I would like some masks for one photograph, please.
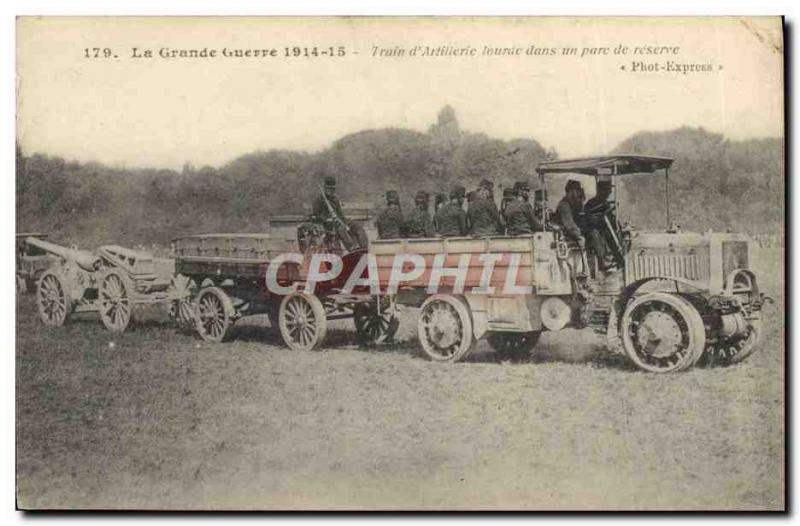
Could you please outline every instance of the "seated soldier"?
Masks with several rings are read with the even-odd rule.
[[[340,200],[336,195],[336,181],[334,177],[326,176],[324,183],[324,189],[313,202],[312,209],[311,221],[323,226],[329,237],[343,245],[346,251],[350,251],[360,248],[368,248],[368,238],[362,226],[356,222],[347,220],[343,212]]]
[[[504,223],[502,218],[492,197],[492,192],[493,184],[489,181],[485,179],[480,182],[475,200],[469,206],[467,213],[467,219],[470,229],[469,233],[474,236],[486,236],[495,235],[504,231]]]
[[[542,227],[540,219],[536,217],[533,207],[529,201],[530,185],[524,181],[518,181],[514,186],[515,199],[507,205],[503,212],[507,228],[507,234],[512,236],[530,234],[537,231],[541,231]]]
[[[434,233],[432,220],[428,212],[429,198],[429,194],[421,190],[416,194],[415,201],[415,208],[409,214],[406,219],[405,226],[406,236],[409,238],[424,238],[433,237]]]
[[[567,240],[576,243],[582,251],[585,247],[585,240],[578,225],[578,218],[583,210],[583,204],[584,192],[581,183],[576,180],[568,180],[565,187],[565,195],[559,202],[552,218],[555,224],[560,227]]]
[[[404,221],[401,210],[399,197],[396,191],[391,190],[386,193],[386,208],[378,217],[376,221],[379,239],[396,239],[404,237]]]
[[[463,209],[463,203],[465,196],[465,187],[458,185],[450,191],[450,200],[446,203],[436,212],[434,222],[436,226],[436,233],[442,237],[456,237],[466,235],[466,214]]]

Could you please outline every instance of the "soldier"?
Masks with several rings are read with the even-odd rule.
[[[613,255],[609,249],[609,243],[614,241],[608,239],[610,235],[606,222],[606,217],[615,229],[616,220],[614,216],[612,204],[609,200],[612,187],[610,179],[598,180],[596,195],[585,203],[584,210],[585,215],[584,226],[585,234],[589,247],[594,253],[598,261],[598,265],[601,270],[608,270],[615,266],[616,262]]]
[[[409,214],[406,220],[405,227],[407,238],[417,238],[434,237],[432,220],[428,212],[429,198],[429,194],[421,190],[416,194],[415,201],[415,208]]]
[[[399,198],[396,191],[391,190],[386,193],[386,202],[387,206],[383,212],[379,215],[376,221],[376,225],[380,239],[396,239],[404,237],[404,221],[401,210]]]
[[[366,234],[362,226],[345,218],[340,201],[336,194],[336,179],[331,176],[326,176],[324,182],[324,189],[313,202],[311,221],[324,227],[329,236],[339,241],[349,251],[359,248],[366,248],[368,241]]]
[[[580,228],[577,223],[577,219],[583,210],[583,200],[584,192],[581,183],[576,180],[568,180],[565,187],[565,195],[558,204],[553,219],[556,224],[560,226],[567,239],[577,243],[580,248],[584,249],[585,245],[585,241]]]
[[[529,201],[530,186],[527,182],[519,181],[514,186],[515,200],[510,203],[504,210],[504,217],[506,222],[508,235],[524,235],[543,230],[540,220],[536,217],[533,207]]]
[[[469,233],[474,236],[485,236],[494,235],[502,232],[504,228],[503,222],[495,203],[491,197],[493,185],[490,181],[484,179],[480,182],[475,201],[468,207],[467,216],[470,227]]]
[[[466,214],[463,209],[463,203],[465,196],[465,187],[457,185],[450,191],[450,198],[449,202],[443,205],[436,213],[434,222],[437,226],[437,234],[442,237],[454,237],[466,235]]]

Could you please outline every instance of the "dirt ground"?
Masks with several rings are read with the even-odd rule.
[[[780,509],[784,507],[784,314],[782,253],[772,250],[760,257],[763,289],[777,300],[767,311],[763,348],[742,365],[728,368],[697,368],[680,374],[656,375],[635,371],[623,357],[607,354],[598,335],[573,331],[543,335],[530,362],[499,362],[484,341],[465,364],[433,364],[422,357],[414,336],[415,311],[405,312],[398,343],[368,349],[357,346],[350,321],[336,322],[324,351],[297,353],[282,347],[263,319],[241,320],[231,342],[213,345],[174,330],[160,312],[148,312],[138,328],[122,335],[111,335],[90,315],[58,329],[44,328],[38,320],[32,296],[21,297],[16,310],[16,413],[17,499],[21,508],[102,508],[193,509],[197,508],[454,509]]]

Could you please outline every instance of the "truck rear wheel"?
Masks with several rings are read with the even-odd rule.
[[[693,305],[679,296],[661,292],[652,292],[639,297],[629,304],[625,310],[621,324],[622,342],[624,351],[637,366],[646,371],[659,373],[680,371],[693,366],[703,353],[706,341],[704,324],[699,313]]]
[[[456,297],[445,294],[438,294],[430,297],[423,303],[418,320],[418,336],[423,349],[427,356],[435,361],[444,362],[456,362],[465,357],[474,346],[473,326],[471,316],[465,303]]]
[[[489,334],[488,341],[491,347],[503,358],[514,360],[521,360],[529,357],[539,338],[541,331],[521,332],[493,332]]]

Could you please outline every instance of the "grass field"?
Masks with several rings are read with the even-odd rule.
[[[781,509],[784,505],[784,311],[782,254],[772,249],[759,258],[763,289],[777,300],[767,311],[763,348],[742,365],[728,368],[699,368],[673,375],[644,374],[603,349],[601,336],[569,330],[543,336],[532,359],[525,363],[498,362],[484,341],[466,363],[434,364],[421,357],[414,335],[414,311],[404,313],[398,344],[364,349],[355,344],[350,322],[336,322],[324,351],[297,353],[283,348],[261,319],[242,320],[231,342],[214,346],[173,330],[161,312],[148,312],[146,321],[130,333],[111,335],[92,317],[75,320],[58,329],[44,328],[37,318],[32,296],[23,297],[17,306],[16,359],[17,497],[22,508],[202,508],[519,509]]]

